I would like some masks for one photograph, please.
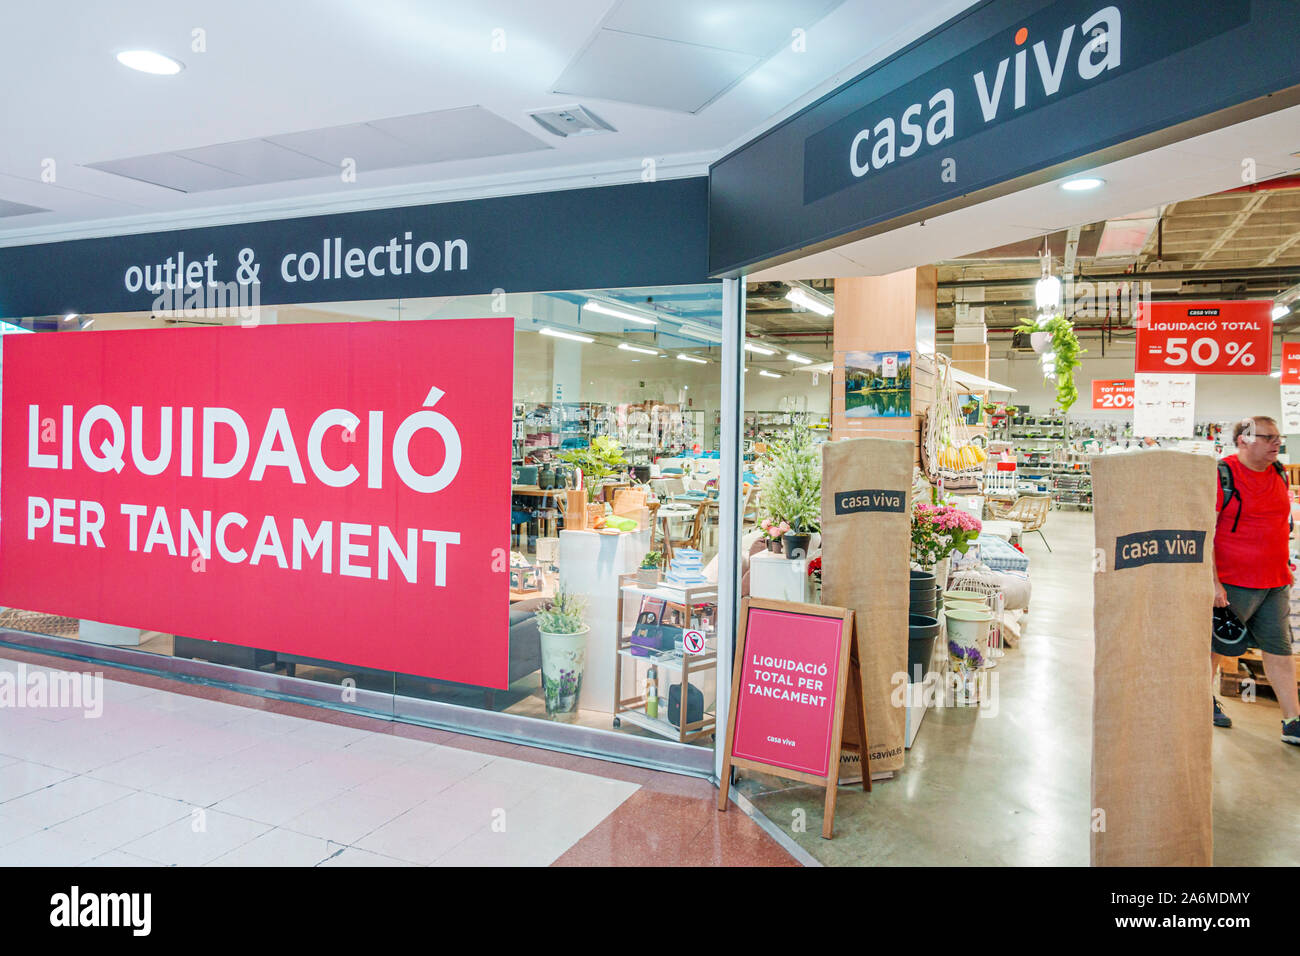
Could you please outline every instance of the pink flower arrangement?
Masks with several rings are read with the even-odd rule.
[[[911,523],[912,539],[912,561],[926,567],[932,566],[955,552],[964,553],[982,529],[982,523],[976,518],[961,509],[947,506],[918,503],[913,506]]]
[[[787,533],[791,530],[789,523],[785,521],[776,522],[769,518],[764,518],[759,525],[766,538],[773,540],[780,540]]]

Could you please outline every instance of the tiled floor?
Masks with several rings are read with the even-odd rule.
[[[314,708],[105,668],[105,677],[103,712],[87,718],[82,710],[0,707],[0,865],[186,866],[635,865],[792,865],[792,859],[742,812],[717,813],[715,789],[706,781]],[[83,665],[7,649],[0,654],[0,671],[83,669]]]

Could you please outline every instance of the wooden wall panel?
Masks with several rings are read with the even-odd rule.
[[[918,329],[929,342],[919,343],[923,349],[932,350],[937,288],[937,270],[933,265],[879,276],[836,279],[835,283],[834,362],[832,389],[832,439],[860,437],[898,438],[911,437],[919,464],[919,442],[921,417],[934,401],[933,368],[918,351]],[[910,418],[848,419],[845,415],[845,355],[852,351],[887,351],[892,350],[912,352],[913,375]]]

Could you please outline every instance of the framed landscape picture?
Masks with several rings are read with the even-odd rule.
[[[845,416],[851,418],[911,417],[911,380],[912,368],[910,351],[850,351],[845,355]]]

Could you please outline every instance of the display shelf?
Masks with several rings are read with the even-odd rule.
[[[682,671],[685,665],[684,660],[685,655],[679,655],[671,651],[662,651],[657,654],[648,655],[644,656],[633,654],[630,646],[625,646],[621,644],[618,653],[628,659],[636,662],[651,663],[658,667],[664,667],[676,671]],[[697,664],[716,663],[716,650],[709,650],[706,654],[692,656],[691,662],[693,669]],[[625,636],[625,640],[630,637],[630,632]]]
[[[619,712],[615,719],[617,721],[624,721],[645,730],[670,738],[678,738],[680,729],[663,717],[650,717],[641,710],[626,709]],[[706,731],[687,736],[682,742],[688,742],[695,739],[703,733],[712,733],[716,722],[716,709],[709,709],[704,714],[704,722],[709,725]],[[661,707],[667,708],[666,698],[661,698]]]
[[[682,743],[689,743],[716,733],[716,706],[717,634],[715,629],[718,595],[718,586],[710,584],[680,589],[665,587],[643,588],[636,584],[637,572],[633,571],[618,576],[618,630],[616,635],[614,659],[614,724],[617,728],[623,719],[643,729]],[[706,654],[677,657],[671,650],[643,656],[632,654],[631,636],[644,598],[659,599],[685,613],[681,628],[701,630],[706,636]],[[657,685],[663,681],[664,669],[674,672],[678,678],[667,683],[678,685],[682,711],[680,728],[667,720],[668,694],[659,695],[660,718],[645,715],[646,696],[639,686],[642,679],[640,664],[657,668]],[[691,679],[703,680],[714,675],[714,702],[711,707],[702,686],[695,688],[706,698],[701,720],[688,722]],[[628,698],[623,695],[624,678],[629,672],[638,686]],[[629,625],[628,611],[635,612]]]

